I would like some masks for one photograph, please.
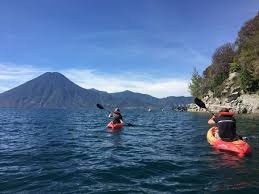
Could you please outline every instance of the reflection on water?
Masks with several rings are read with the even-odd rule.
[[[112,130],[108,128],[107,129],[108,133],[112,134],[110,136],[113,143],[113,145],[115,148],[118,147],[122,146],[122,140],[121,133],[123,133],[123,132],[122,130],[124,129],[113,130]]]
[[[234,153],[221,151],[217,150],[213,150],[218,156],[214,161],[216,164],[217,162],[218,167],[225,168],[230,168],[237,169],[241,167],[244,164],[245,160],[243,157],[239,157],[238,155]],[[247,157],[249,157],[248,155]]]

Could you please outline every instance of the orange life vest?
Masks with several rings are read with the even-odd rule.
[[[222,116],[232,116],[236,113],[234,112],[221,112],[217,115]]]

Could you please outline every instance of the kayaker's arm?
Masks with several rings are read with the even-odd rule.
[[[215,120],[216,116],[213,116],[209,121],[208,119],[208,124],[211,125],[215,125],[216,124]]]

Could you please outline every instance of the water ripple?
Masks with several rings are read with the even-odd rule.
[[[254,151],[252,157],[242,158],[226,153],[214,150],[208,145],[206,138],[208,114],[181,113],[167,112],[162,113],[158,111],[148,112],[132,109],[125,110],[125,118],[127,122],[136,124],[136,127],[127,127],[115,133],[105,128],[108,122],[107,113],[99,110],[74,110],[9,109],[0,109],[0,193],[14,193],[18,192],[35,193],[39,192],[48,193],[147,193],[211,193],[225,192],[229,193],[238,191],[243,192],[254,192],[259,188],[258,151],[259,144],[256,139],[249,141]],[[247,136],[258,136],[258,120],[250,117],[238,117],[238,130]]]

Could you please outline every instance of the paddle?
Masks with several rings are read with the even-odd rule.
[[[199,106],[201,108],[207,109],[205,110],[207,111],[213,115],[215,114],[209,110],[206,106],[205,103],[198,98],[196,97],[194,100],[195,104]]]
[[[100,104],[96,104],[96,106],[100,109],[105,110],[110,113],[112,111],[110,111],[106,109]],[[130,126],[135,126],[133,124],[129,123],[125,123],[125,125]]]
[[[110,111],[106,109],[100,104],[96,104],[96,106],[100,109],[106,110],[106,111],[110,113]]]

